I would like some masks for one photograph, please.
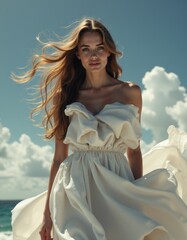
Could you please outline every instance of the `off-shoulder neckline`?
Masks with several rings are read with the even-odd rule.
[[[74,101],[76,102],[72,102],[71,104],[68,104],[68,106],[75,104],[81,105],[84,109],[94,117],[95,117],[103,112],[106,108],[107,107],[113,105],[118,104],[125,107],[132,107],[136,109],[138,113],[139,108],[135,105],[133,104],[128,103],[130,104],[125,104],[118,101],[117,101],[110,103],[105,104],[103,108],[98,112],[95,114],[94,114],[82,103],[78,101]]]

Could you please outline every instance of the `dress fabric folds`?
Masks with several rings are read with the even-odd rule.
[[[187,135],[171,125],[168,130],[169,138],[158,144],[143,156],[145,176],[135,181],[125,154],[128,147],[134,149],[138,147],[141,134],[141,129],[138,118],[138,108],[130,104],[125,105],[118,102],[106,105],[98,114],[94,115],[80,102],[75,102],[66,106],[65,113],[69,118],[70,122],[64,142],[69,145],[72,152],[61,164],[53,184],[50,197],[50,209],[53,222],[53,240],[187,240],[187,181],[186,177],[187,169]],[[41,225],[46,196],[46,191],[36,197],[24,200],[15,207],[12,212],[13,240],[40,240],[39,231]]]

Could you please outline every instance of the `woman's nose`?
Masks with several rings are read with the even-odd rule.
[[[91,55],[91,59],[97,59],[97,55]]]
[[[90,54],[90,57],[94,59],[98,57],[97,52],[92,50]]]

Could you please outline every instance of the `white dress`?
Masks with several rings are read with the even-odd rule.
[[[53,223],[53,240],[187,240],[187,213],[186,176],[182,175],[187,173],[187,163],[183,155],[187,146],[187,136],[170,127],[170,138],[156,146],[144,157],[146,174],[138,180],[134,180],[130,167],[124,154],[128,146],[133,149],[137,148],[141,130],[138,119],[138,109],[133,105],[125,105],[118,102],[106,105],[98,114],[94,115],[82,104],[78,102],[74,102],[65,108],[65,114],[70,117],[70,122],[64,143],[69,144],[73,153],[63,161],[55,178],[50,197],[50,207]],[[13,240],[39,240],[39,231],[42,219],[46,196],[46,192],[35,197],[20,202],[12,212]]]

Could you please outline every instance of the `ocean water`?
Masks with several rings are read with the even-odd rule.
[[[0,240],[12,240],[12,236],[11,219],[11,211],[14,207],[20,200],[0,200]]]

